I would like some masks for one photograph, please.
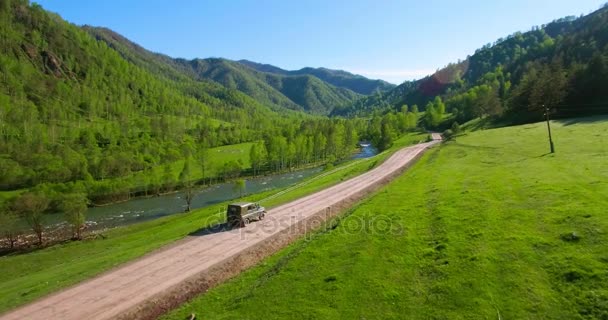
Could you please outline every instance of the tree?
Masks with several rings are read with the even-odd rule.
[[[233,160],[229,161],[222,166],[220,170],[220,175],[224,178],[222,179],[227,180],[235,178],[239,176],[241,172],[242,168],[242,164],[239,158],[239,161],[235,161]]]
[[[445,113],[446,109],[445,105],[442,100],[440,96],[436,96],[433,103],[435,109],[440,116],[443,116]]]
[[[441,120],[441,113],[440,115],[433,104],[429,102],[426,107],[426,109],[424,117],[424,122],[428,128],[434,128],[438,126]]]
[[[243,179],[238,179],[234,181],[233,186],[233,190],[234,192],[239,194],[239,198],[242,198],[244,193],[246,190],[246,181]]]
[[[318,130],[314,137],[313,144],[313,148],[314,160],[317,161],[325,157],[324,152],[327,142],[327,138],[320,132]]]
[[[72,239],[78,240],[81,239],[81,232],[84,227],[85,219],[85,213],[87,209],[86,198],[84,194],[69,194],[64,196],[60,205],[60,208],[63,212],[66,221],[71,225],[72,229]]]
[[[202,172],[202,176],[201,178],[204,184],[205,178],[206,180],[206,175],[209,163],[209,150],[207,147],[203,146],[203,147],[199,148],[197,155],[197,159],[201,168]]]
[[[184,197],[187,205],[186,212],[190,212],[191,210],[191,208],[192,202],[195,196],[195,193],[193,188],[191,184],[189,184],[186,188],[184,193]]]
[[[180,182],[185,189],[184,193],[184,197],[187,205],[186,212],[191,212],[191,205],[194,197],[193,182],[191,176],[192,175],[190,162],[190,158],[187,158],[184,162],[184,166],[179,176]]]
[[[164,187],[164,191],[167,192],[172,191],[174,187],[175,180],[175,176],[173,172],[173,170],[170,164],[168,164],[164,166],[164,173],[163,177]]]
[[[24,217],[30,227],[37,236],[39,245],[42,245],[43,240],[44,220],[44,213],[49,205],[49,201],[45,196],[32,192],[26,192],[15,200],[14,207],[15,212],[16,212]]]
[[[184,185],[188,183],[188,182],[192,180],[192,176],[191,163],[190,158],[186,158],[184,161],[184,165],[180,173],[179,178],[181,184]]]
[[[264,162],[265,154],[265,148],[263,144],[255,143],[253,143],[250,150],[249,154],[253,172],[254,178],[259,172],[260,168]]]
[[[456,121],[452,124],[451,129],[453,133],[453,134],[457,134],[461,132],[461,128],[459,124]]]
[[[18,231],[17,225],[18,217],[7,205],[3,205],[5,206],[0,207],[0,233],[5,237],[8,242],[11,249],[14,248],[14,245],[17,239]]]
[[[391,147],[393,143],[394,133],[389,121],[387,118],[384,118],[381,123],[380,140],[378,144],[377,143],[377,147],[379,151],[383,151]]]

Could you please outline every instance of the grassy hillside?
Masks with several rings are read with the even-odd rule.
[[[169,315],[165,319],[181,319],[193,312],[207,319],[312,319],[541,319],[605,319],[608,315],[608,219],[604,213],[608,204],[608,117],[578,119],[553,123],[557,154],[548,154],[545,123],[480,131],[464,135],[429,152],[409,171],[333,224],[332,228],[319,232],[309,239],[297,242],[253,269],[202,296]]]
[[[113,229],[103,233],[105,237],[64,243],[50,247],[22,253],[0,256],[0,291],[2,295],[0,302],[0,313],[7,310],[96,275],[120,264],[137,258],[162,246],[178,240],[202,228],[223,220],[226,203],[220,203],[209,207],[196,210],[188,214],[178,214],[151,221]],[[395,142],[394,148],[371,158],[349,161],[338,167],[305,181],[281,194],[277,194],[278,189],[245,197],[246,201],[260,201],[265,207],[272,207],[327,187],[371,169],[399,148],[408,145],[417,143],[425,138],[426,134],[412,133],[404,136]],[[239,150],[222,147],[214,150],[218,152]]]

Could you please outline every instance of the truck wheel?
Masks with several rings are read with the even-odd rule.
[[[259,220],[263,220],[265,218],[265,214],[263,213],[262,212],[259,216]]]
[[[248,225],[250,223],[249,219],[244,219],[244,225]]]

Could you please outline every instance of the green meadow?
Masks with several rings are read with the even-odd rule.
[[[357,206],[309,237],[296,242],[239,276],[209,291],[167,315],[164,319],[183,319],[193,313],[204,319],[585,319],[608,319],[608,116],[551,122],[557,153],[549,154],[545,123],[477,131],[463,134],[426,153],[417,164],[400,177]]]

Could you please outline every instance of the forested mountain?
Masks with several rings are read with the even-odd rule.
[[[24,0],[1,0],[0,9],[0,191],[27,189],[49,198],[56,207],[62,194],[83,193],[91,199],[119,199],[135,192],[160,192],[188,182],[188,174],[177,175],[172,167],[177,161],[194,162],[206,166],[207,148],[243,142],[255,142],[256,166],[258,170],[282,170],[313,162],[319,163],[346,157],[355,146],[359,130],[353,121],[331,120],[281,108],[274,111],[264,104],[237,90],[230,89],[211,81],[196,81],[182,70],[182,62],[148,52],[126,42],[120,42],[127,50],[97,39],[86,30],[63,21],[58,15],[47,12],[40,6]],[[238,162],[215,170],[229,177],[245,169]],[[164,168],[165,176],[154,175],[156,168]]]
[[[252,63],[243,63],[219,58],[197,59],[192,60],[180,59],[173,59],[167,56],[150,52],[109,29],[85,26],[84,28],[98,39],[106,42],[111,47],[117,50],[124,58],[157,74],[167,76],[173,79],[180,79],[185,76],[198,81],[210,80],[223,85],[227,88],[241,91],[265,105],[271,106],[276,110],[283,108],[294,110],[301,110],[316,114],[327,114],[335,107],[342,106],[360,98],[360,95],[352,91],[346,86],[334,86],[331,81],[323,81],[311,73],[293,73],[276,71],[282,69],[270,66],[262,70],[252,67]],[[355,80],[364,83],[377,83],[374,81],[361,77]],[[351,75],[354,81],[355,76]]]
[[[334,114],[346,115],[365,114],[377,111],[401,109],[403,105],[418,105],[421,110],[430,109],[426,118],[431,119],[430,114],[441,108],[454,115],[454,119],[461,123],[476,117],[495,116],[515,122],[539,120],[543,117],[544,107],[550,108],[553,116],[570,116],[608,111],[608,92],[605,88],[608,81],[608,11],[605,7],[587,16],[563,18],[524,33],[517,33],[484,46],[466,59],[443,68],[431,76],[417,81],[407,82],[386,93],[379,93],[362,99],[344,109],[335,109]],[[433,126],[432,121],[427,121],[427,125]]]
[[[239,62],[257,70],[263,72],[285,75],[311,75],[316,77],[337,87],[345,88],[363,95],[369,95],[379,91],[389,91],[397,86],[382,80],[374,80],[358,75],[353,74],[342,70],[335,70],[324,68],[315,68],[307,67],[299,70],[289,71],[267,64],[262,64],[246,60],[239,60]]]
[[[314,114],[328,114],[335,107],[342,106],[362,97],[349,89],[336,87],[324,82],[318,78],[310,75],[283,75],[261,72],[237,62],[224,59],[210,58],[208,59],[197,59],[190,61],[181,61],[186,66],[190,67],[199,79],[211,79],[229,88],[236,89],[247,94],[260,102],[292,109],[301,109]]]

